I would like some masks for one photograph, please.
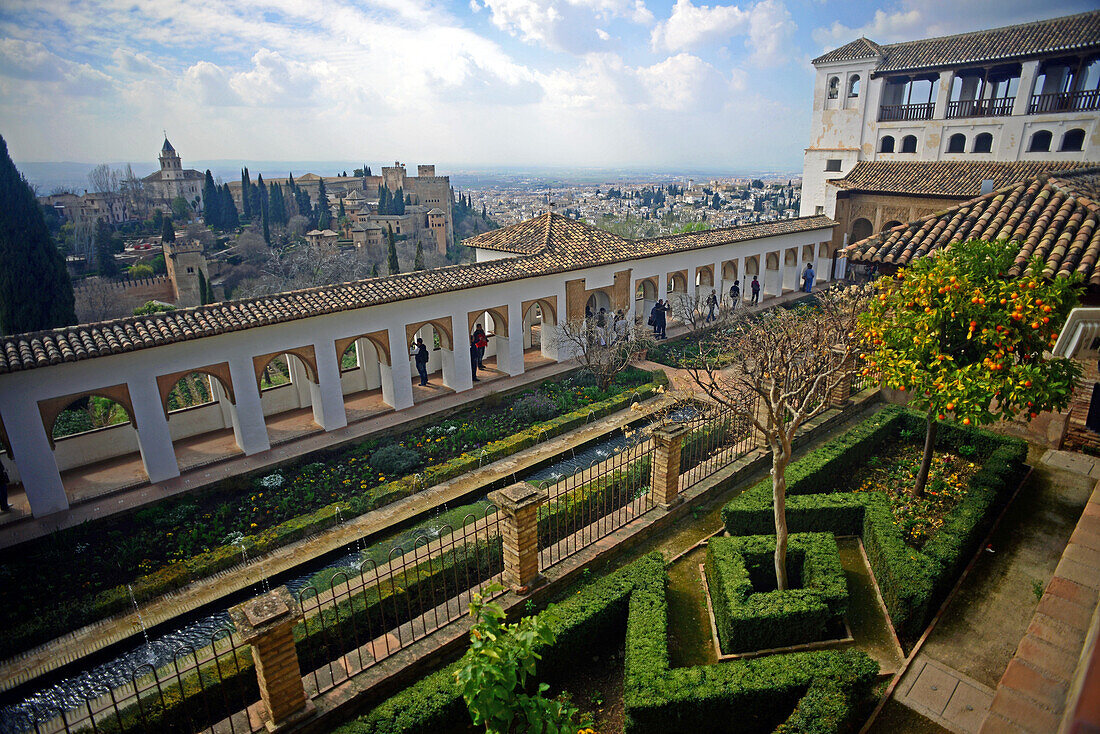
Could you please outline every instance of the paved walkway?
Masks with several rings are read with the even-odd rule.
[[[1062,554],[1096,482],[1090,476],[1100,462],[1075,454],[1068,464],[1061,453],[1033,447],[1029,463],[1036,466],[1013,503],[1009,506],[996,532],[896,687],[892,698],[870,731],[892,734],[899,731],[952,732],[959,734],[1006,731],[996,728],[982,730],[982,725],[997,696],[997,687],[1028,629],[1032,614],[1040,605],[1037,590],[1042,590],[1061,563]]]

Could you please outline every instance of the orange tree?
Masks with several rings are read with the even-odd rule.
[[[860,319],[864,348],[865,371],[881,371],[885,384],[910,395],[910,406],[927,412],[927,428],[922,465],[911,494],[919,497],[924,491],[939,422],[952,419],[966,425],[979,425],[1023,415],[1029,420],[1044,410],[1060,410],[1068,404],[1079,369],[1070,359],[1044,359],[1043,353],[1054,346],[1058,331],[1076,302],[1076,278],[1043,278],[1037,257],[1022,276],[1012,279],[1006,274],[1014,259],[1014,249],[1006,243],[977,240],[957,244],[935,256],[919,258],[895,275],[877,280],[878,293]]]

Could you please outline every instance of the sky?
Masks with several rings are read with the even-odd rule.
[[[446,167],[515,165],[798,170],[809,134],[814,57],[861,35],[883,43],[969,31],[1092,10],[1096,0],[902,0],[874,3],[861,0],[762,0],[735,4],[708,0],[4,0],[0,5],[0,130],[15,161],[155,161],[165,129],[182,160],[325,160],[433,162]]]

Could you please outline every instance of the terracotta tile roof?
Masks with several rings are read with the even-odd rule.
[[[828,181],[829,185],[851,191],[883,192],[970,198],[980,195],[982,180],[994,180],[994,191],[1027,179],[1034,178],[1045,172],[1062,171],[1095,167],[1097,162],[1037,161],[995,162],[947,161],[925,162],[891,161],[860,161],[845,177]]]
[[[1029,23],[962,34],[890,44],[881,46],[883,58],[872,74],[877,75],[888,73],[1030,57],[1065,51],[1076,51],[1100,46],[1100,10]],[[857,40],[814,59],[814,64],[861,58],[872,55],[863,51]]]
[[[398,301],[665,254],[777,235],[831,228],[836,223],[823,215],[636,241],[626,240],[589,225],[550,212],[527,221],[466,240],[467,245],[486,237],[501,251],[522,252],[521,256],[362,280],[354,282],[178,310],[147,316],[133,317],[0,338],[0,374],[148,348],[171,343]]]
[[[826,63],[876,57],[885,55],[884,48],[864,37],[857,39],[814,59],[812,64]]]
[[[904,265],[935,250],[969,239],[1006,239],[1021,248],[1009,273],[1014,277],[1019,275],[1033,256],[1041,257],[1044,277],[1067,277],[1074,272],[1080,272],[1090,286],[1100,286],[1100,182],[1100,167],[1080,171],[1032,178],[852,244],[846,249],[851,260]]]

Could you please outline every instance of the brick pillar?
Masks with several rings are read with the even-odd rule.
[[[539,574],[538,536],[537,532],[538,508],[549,497],[546,491],[525,482],[521,482],[489,493],[487,498],[504,514],[500,524],[503,543],[504,581],[515,593],[526,594],[546,580]]]
[[[682,423],[668,422],[653,431],[652,438],[655,444],[651,467],[651,497],[656,505],[666,510],[675,505],[681,500],[678,494],[681,459],[682,439],[689,431],[688,425]]]
[[[298,603],[284,585],[266,594],[249,600],[231,608],[229,614],[242,640],[251,645],[261,697],[267,713],[265,725],[272,733],[313,713],[314,705],[305,693],[292,632],[293,625],[302,617]]]
[[[850,358],[842,365],[841,370],[843,376],[841,380],[832,390],[827,397],[827,402],[829,407],[844,407],[849,401],[851,397],[854,378],[855,360]]]

